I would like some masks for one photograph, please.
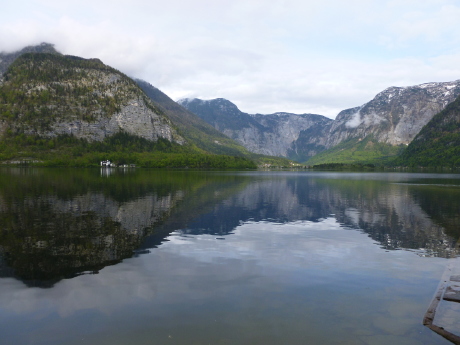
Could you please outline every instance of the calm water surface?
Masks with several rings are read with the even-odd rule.
[[[171,172],[147,170],[125,170],[2,169],[0,176],[0,344],[348,344],[451,344],[422,325],[422,320],[447,264],[453,261],[459,268],[458,241],[460,234],[460,175],[383,173],[241,172]],[[458,307],[444,304],[437,322],[460,335]]]

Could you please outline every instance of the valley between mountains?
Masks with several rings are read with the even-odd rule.
[[[130,163],[148,167],[241,168],[255,168],[257,164],[291,166],[295,164],[312,165],[330,163],[444,167],[460,167],[460,80],[403,87],[388,87],[365,104],[341,111],[334,120],[318,114],[296,114],[281,112],[270,114],[246,114],[230,101],[222,98],[210,100],[184,99],[175,102],[165,94],[147,82],[133,79],[98,60],[60,54],[52,44],[43,43],[12,53],[0,53],[0,161],[9,164],[24,162],[36,164],[85,166],[98,165],[100,160],[109,159],[120,164]]]
[[[427,124],[450,103],[457,99],[460,94],[460,80],[451,82],[437,83],[429,83],[408,87],[391,87],[377,94],[375,98],[361,106],[341,111],[334,120],[315,114],[300,114],[278,113],[266,115],[242,113],[230,100],[218,99],[206,101],[198,99],[182,99],[179,103],[252,152],[276,156],[282,156],[311,165],[323,163],[376,163],[387,164],[404,150]]]

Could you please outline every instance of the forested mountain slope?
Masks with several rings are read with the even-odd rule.
[[[34,47],[28,47],[16,53],[1,53],[1,67],[6,69],[0,81],[0,160],[8,162],[53,162],[60,165],[94,165],[104,158],[120,163],[137,163],[141,165],[159,167],[167,166],[200,167],[256,167],[248,158],[217,157],[212,153],[243,156],[249,153],[219,132],[216,139],[210,136],[204,139],[211,142],[206,146],[194,140],[203,139],[198,130],[187,125],[193,115],[187,119],[179,119],[184,114],[173,112],[166,106],[168,97],[164,94],[162,106],[153,101],[139,86],[136,82],[119,71],[102,63],[99,59],[89,59],[59,54],[49,43]],[[169,118],[166,111],[174,118],[176,123]],[[211,126],[205,124],[208,128],[215,132]],[[165,155],[152,157],[160,153]]]
[[[77,57],[46,53],[27,53],[18,57],[9,67],[4,76],[4,80],[0,88],[0,135],[35,135],[49,137],[66,134],[92,141],[100,141],[119,132],[125,132],[149,140],[155,141],[161,138],[180,144],[185,143],[184,139],[179,135],[169,119],[159,110],[132,80],[120,72],[103,64],[99,59],[85,59]]]
[[[393,164],[397,165],[412,166],[439,167],[460,167],[460,96],[455,101],[451,103],[442,111],[433,117],[430,122],[422,128],[420,132]]]
[[[46,43],[42,43],[35,46],[28,46],[18,51],[9,53],[4,52],[0,52],[0,79],[11,64],[20,56],[26,53],[46,53],[57,54],[62,55],[55,49],[53,44]]]
[[[218,154],[241,155],[246,155],[250,153],[242,146],[239,145],[233,140],[228,137],[203,120],[174,101],[164,93],[147,82],[137,79],[137,83],[151,100],[163,111],[179,130],[182,136],[202,150]]]

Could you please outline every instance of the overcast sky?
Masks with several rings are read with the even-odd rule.
[[[340,110],[361,105],[374,97],[377,93],[390,86],[405,86],[435,81],[449,81],[460,79],[460,1],[456,0],[291,0],[192,0],[106,0],[84,0],[74,1],[52,0],[14,0],[2,2],[0,16],[0,51],[13,51],[28,45],[45,41],[54,44],[60,52],[89,58],[95,57],[131,76],[146,80],[166,93],[175,100],[186,97],[209,99],[221,97],[232,101],[243,111],[250,113],[271,113],[279,111],[322,114],[334,118]]]

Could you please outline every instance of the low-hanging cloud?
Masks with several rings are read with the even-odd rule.
[[[345,126],[349,128],[355,128],[359,126],[363,121],[361,118],[360,109],[357,112],[352,115],[350,120],[345,123]]]

